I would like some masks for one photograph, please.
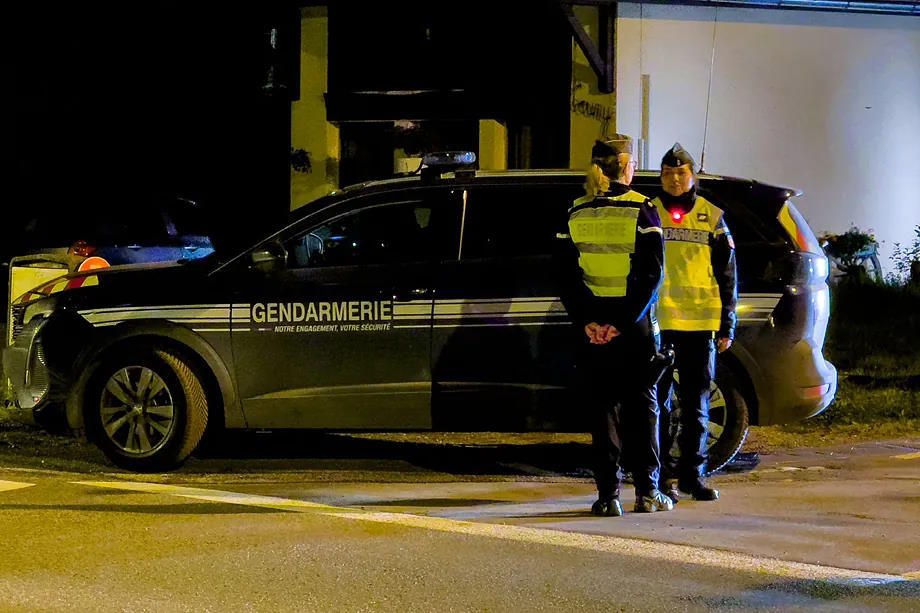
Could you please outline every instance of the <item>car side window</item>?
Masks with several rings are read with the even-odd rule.
[[[456,257],[459,231],[460,199],[443,199],[434,197],[378,205],[345,214],[293,237],[285,243],[288,269],[438,261]]]
[[[557,233],[565,229],[568,209],[574,200],[585,193],[580,185],[519,185],[515,186],[485,186],[472,188],[468,197],[467,212],[463,241],[463,259],[552,255]]]

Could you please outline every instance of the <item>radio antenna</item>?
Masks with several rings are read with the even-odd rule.
[[[708,133],[709,117],[711,101],[712,86],[714,69],[714,64],[716,45],[716,29],[718,17],[718,7],[715,7],[712,38],[711,53],[711,59],[708,88],[705,117],[704,122],[704,130],[699,172],[704,174],[706,147]]]

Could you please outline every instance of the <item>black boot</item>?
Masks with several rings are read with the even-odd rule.
[[[592,514],[600,516],[623,516],[623,509],[617,496],[609,498],[599,499],[592,505],[591,512]]]
[[[719,490],[707,486],[701,478],[692,478],[690,479],[681,479],[678,483],[678,487],[680,491],[691,495],[694,500],[703,501],[714,501],[719,499]]]

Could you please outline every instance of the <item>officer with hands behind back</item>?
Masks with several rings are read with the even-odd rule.
[[[594,144],[584,197],[577,199],[569,211],[563,270],[561,300],[582,334],[578,353],[577,368],[581,395],[591,418],[593,469],[599,495],[591,510],[595,515],[616,516],[624,514],[619,499],[618,464],[622,458],[634,477],[636,492],[635,512],[671,511],[673,502],[659,491],[658,409],[655,384],[657,377],[651,376],[659,345],[654,309],[663,275],[663,238],[658,212],[645,197],[629,188],[635,168],[630,137],[617,135],[614,139]]]

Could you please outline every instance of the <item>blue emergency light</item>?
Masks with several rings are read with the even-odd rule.
[[[445,152],[435,152],[424,155],[422,161],[420,168],[421,175],[438,175],[470,167],[474,165],[477,159],[476,153],[469,151],[447,151]]]

